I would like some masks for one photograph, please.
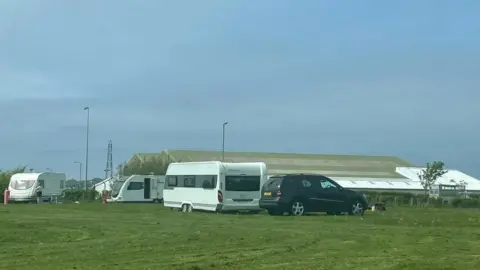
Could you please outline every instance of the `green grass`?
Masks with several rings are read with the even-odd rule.
[[[392,208],[384,213],[368,213],[363,217],[336,216],[274,217],[262,214],[256,215],[233,215],[206,213],[187,213],[171,212],[158,205],[116,205],[85,204],[81,205],[9,205],[0,207],[0,269],[231,269],[442,269],[480,269],[480,212],[476,210],[405,208]]]

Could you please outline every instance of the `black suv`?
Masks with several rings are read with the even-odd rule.
[[[362,215],[368,206],[366,198],[363,194],[350,190],[344,188],[330,178],[321,175],[307,174],[290,174],[273,176],[262,186],[262,196],[260,200],[260,207],[267,210],[270,215],[282,215],[286,212],[292,215],[299,216],[303,215],[307,212],[326,212],[329,214],[336,214],[347,213],[351,215]]]

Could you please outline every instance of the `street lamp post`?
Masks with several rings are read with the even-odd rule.
[[[73,163],[78,164],[79,164],[79,181],[81,181],[82,177],[82,166],[83,168],[82,164],[83,166],[82,162],[76,161]]]
[[[225,130],[226,126],[228,123],[229,122],[224,122],[223,125],[222,140],[222,162],[224,161],[225,145]]]
[[[88,172],[88,168],[89,150],[89,115],[90,109],[89,107],[85,107],[84,110],[87,111],[87,115],[86,132],[86,148],[85,167],[85,191],[87,191]]]

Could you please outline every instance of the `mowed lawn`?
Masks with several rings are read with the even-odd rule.
[[[115,205],[86,204],[82,205],[16,205],[0,206],[0,269],[211,269],[423,269],[480,269],[480,212],[475,210],[412,208],[392,208],[384,213],[368,213],[362,217],[339,216],[273,217],[264,214],[252,215],[238,215],[207,213],[188,213],[172,212],[160,205]]]

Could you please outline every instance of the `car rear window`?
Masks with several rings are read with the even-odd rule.
[[[275,189],[279,187],[282,183],[283,177],[271,177],[271,178],[267,180],[263,187],[265,189]]]

